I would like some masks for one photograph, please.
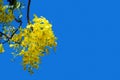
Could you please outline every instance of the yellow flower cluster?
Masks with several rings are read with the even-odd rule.
[[[24,29],[22,29],[20,33],[15,35],[14,37],[13,35],[12,41],[14,42],[21,41],[21,44],[19,44],[23,47],[19,54],[21,56],[23,56],[23,65],[25,70],[29,64],[31,70],[31,68],[35,68],[38,69],[40,61],[40,57],[45,55],[43,54],[45,53],[49,53],[49,47],[51,48],[53,48],[51,47],[56,48],[57,43],[56,42],[56,38],[52,30],[52,26],[46,18],[42,17],[39,18],[35,15],[34,14],[33,24],[26,25],[28,26]],[[14,46],[13,44],[10,45]]]
[[[5,23],[7,23],[13,21],[14,17],[13,12],[12,14],[12,10],[8,9],[6,5],[5,7],[3,4],[3,0],[0,0],[0,22]]]

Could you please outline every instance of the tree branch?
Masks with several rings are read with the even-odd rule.
[[[27,12],[27,20],[28,24],[30,24],[30,20],[29,16],[30,10],[30,6],[31,0],[28,0]]]
[[[17,20],[15,17],[15,20],[19,23],[20,23],[18,27],[15,31],[15,32],[11,35],[10,40],[13,36],[18,30],[22,24],[22,21],[21,20]]]
[[[5,41],[1,43],[4,44],[10,40],[11,38],[12,40],[12,38],[17,31],[19,30],[20,26],[22,26],[22,21],[15,18],[15,21],[19,23],[20,23],[18,27],[13,33],[13,34],[9,37],[5,34],[1,33],[4,35],[6,35],[6,36],[8,39]]]
[[[7,35],[1,32],[0,31],[0,35],[3,35],[7,38],[9,38]]]

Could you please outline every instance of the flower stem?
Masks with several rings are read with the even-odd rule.
[[[29,16],[30,12],[30,6],[31,0],[28,0],[27,12],[27,20],[28,24],[30,24],[30,20]]]

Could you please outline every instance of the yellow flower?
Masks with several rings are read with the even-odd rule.
[[[22,62],[25,69],[26,69],[28,64],[30,67],[38,69],[40,63],[41,63],[40,61],[42,56],[45,56],[44,52],[45,53],[49,54],[47,53],[49,53],[49,48],[46,47],[49,47],[54,48],[54,51],[56,46],[57,46],[56,38],[52,30],[52,24],[50,24],[48,20],[46,18],[42,17],[40,17],[40,18],[35,15],[34,14],[34,18],[32,24],[29,24],[26,26],[27,27],[21,30],[23,31],[18,34],[15,34],[12,39],[13,42],[20,41],[21,39],[21,43],[20,45],[23,49],[20,51],[19,56],[23,56]],[[14,48],[18,49],[17,47]],[[10,45],[11,47],[13,46],[11,45]]]
[[[4,23],[8,23],[13,21],[14,19],[14,13],[13,15],[12,10],[8,9],[8,5],[3,5],[3,0],[0,0],[0,15],[1,19],[0,17],[0,22]]]
[[[0,53],[3,53],[4,51],[3,45],[1,43],[0,45]]]
[[[11,44],[8,46],[13,47],[14,47],[14,44]]]

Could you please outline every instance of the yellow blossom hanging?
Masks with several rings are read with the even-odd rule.
[[[34,14],[34,18],[32,23],[27,25],[26,28],[20,30],[22,31],[18,34],[15,34],[12,39],[13,43],[14,42],[20,41],[21,44],[19,45],[22,47],[20,52],[19,55],[19,56],[23,56],[22,63],[24,67],[24,69],[29,69],[32,73],[32,68],[34,68],[38,69],[40,62],[41,64],[40,59],[41,61],[40,57],[46,55],[43,53],[47,53],[48,55],[49,51],[49,47],[53,48],[51,47],[54,47],[55,48],[57,44],[56,42],[56,38],[52,30],[52,26],[46,18],[42,17],[40,17],[40,18],[35,15]],[[10,46],[15,48],[18,49],[17,45],[16,47],[13,47],[17,44],[11,44]],[[30,65],[29,66],[29,67],[26,66]]]

